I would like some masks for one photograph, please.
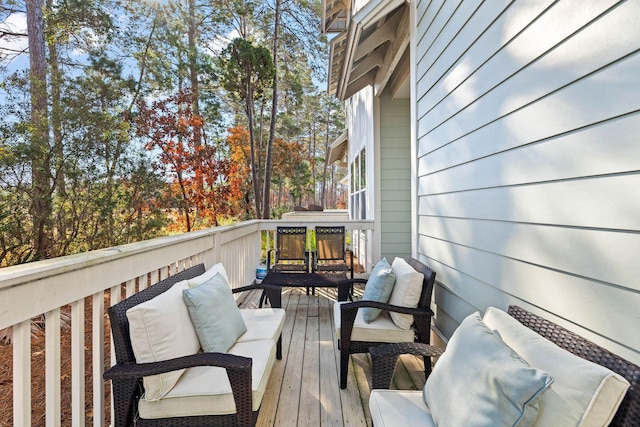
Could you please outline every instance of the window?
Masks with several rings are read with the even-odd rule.
[[[351,177],[350,178],[350,215],[352,219],[366,219],[366,150],[363,148],[353,161],[350,166]]]

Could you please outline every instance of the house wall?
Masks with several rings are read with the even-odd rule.
[[[411,187],[410,154],[410,102],[409,98],[401,99],[392,99],[387,92],[383,92],[379,100],[380,119],[379,123],[380,143],[379,153],[380,163],[379,179],[380,209],[381,252],[390,262],[396,257],[411,258]]]
[[[374,124],[376,107],[372,87],[368,86],[345,101],[346,123],[349,144],[348,149],[349,177],[352,182],[351,169],[351,164],[365,147],[366,167],[366,188],[365,219],[379,221],[375,214],[375,208],[377,201],[375,190],[375,170],[378,160],[375,156],[375,143],[377,136]],[[368,260],[369,264],[366,268],[368,272],[374,263],[380,259],[380,229],[378,224],[374,224],[373,239],[366,240],[367,247],[358,247],[359,236],[354,236],[354,249],[358,256],[358,251],[362,251],[363,256],[365,252],[372,255],[369,257],[360,257]],[[352,201],[349,197],[350,211]]]
[[[607,1],[464,1],[420,0],[411,3],[416,25],[412,34],[415,92],[414,108],[417,158],[417,248],[420,258],[436,268],[438,285],[435,291],[436,326],[447,338],[467,314],[493,306],[504,308],[515,303],[565,326],[636,363],[640,363],[640,241],[640,54],[640,3]]]

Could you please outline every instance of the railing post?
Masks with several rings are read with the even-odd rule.
[[[46,427],[59,427],[61,418],[61,384],[60,375],[61,371],[60,364],[60,353],[61,349],[60,340],[60,329],[61,325],[60,316],[61,312],[60,307],[50,311],[45,314],[46,321],[45,330],[45,343],[46,347],[45,354],[45,379],[46,419]]]
[[[93,426],[100,427],[104,426],[105,413],[104,409],[105,403],[104,383],[102,377],[104,369],[104,347],[105,343],[104,330],[104,291],[93,295],[92,300],[92,355],[93,387]]]
[[[84,310],[84,299],[80,299],[72,303],[72,340],[72,370],[71,374],[72,402],[72,427],[85,427],[85,397],[84,392],[85,370],[84,347],[84,321],[85,317]]]
[[[27,427],[31,427],[31,338],[30,334],[31,328],[31,319],[13,325],[13,333],[12,337],[13,349],[13,418],[14,426]]]

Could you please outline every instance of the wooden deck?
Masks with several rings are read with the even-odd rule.
[[[347,390],[339,389],[339,356],[333,318],[333,305],[336,300],[336,292],[332,289],[316,289],[316,295],[307,296],[304,290],[284,288],[282,298],[282,305],[286,310],[286,320],[283,330],[283,360],[276,360],[262,404],[257,424],[262,427],[279,426],[371,426],[368,402],[371,381],[370,358],[366,355],[352,355]],[[422,359],[411,356],[402,356],[395,373],[393,389],[421,389],[424,384],[424,369]],[[257,307],[260,294],[256,293],[249,294],[241,304],[242,308]],[[362,293],[356,290],[356,296]]]

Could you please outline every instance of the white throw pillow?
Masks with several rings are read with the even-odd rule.
[[[174,285],[167,291],[149,300],[127,310],[126,314],[129,321],[130,337],[132,346],[137,363],[146,363],[166,360],[198,353],[200,345],[186,306],[183,300],[182,291],[187,288],[187,280]],[[152,376],[144,377],[145,399],[151,401],[159,400],[170,391],[179,379],[184,370],[179,370]]]
[[[418,272],[412,267],[402,258],[396,257],[393,262],[391,267],[395,275],[395,283],[389,300],[389,304],[405,307],[414,308],[418,306],[422,290],[424,278],[423,274]],[[390,312],[390,316],[394,322],[398,327],[409,330],[414,321],[413,315]]]
[[[553,382],[552,376],[540,369],[531,367],[483,323],[478,312],[464,319],[452,336],[445,351],[436,364],[424,387],[425,402],[430,409],[435,425],[451,427],[522,427],[531,426],[538,413],[538,401]]]
[[[228,277],[227,273],[222,263],[218,263],[214,265],[204,273],[189,280],[189,287],[194,288],[208,281],[213,278],[216,274],[220,273],[228,283],[230,283]]]
[[[485,313],[484,320],[488,327],[497,331],[504,341],[532,366],[545,370],[553,376],[555,381],[550,391],[544,394],[540,402],[540,414],[534,425],[538,427],[561,427],[570,426],[591,427],[608,425],[615,414],[630,384],[623,377],[602,366],[579,357],[565,350],[528,328],[506,313],[490,306]]]

